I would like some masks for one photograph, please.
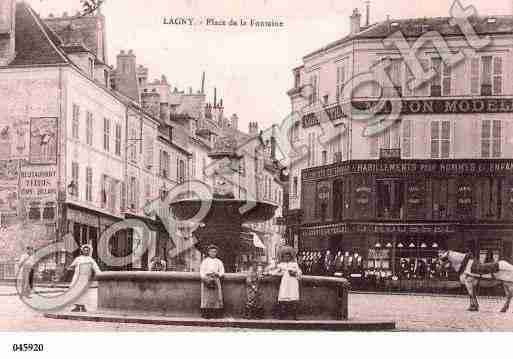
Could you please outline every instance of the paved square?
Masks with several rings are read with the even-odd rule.
[[[370,320],[397,321],[397,330],[420,331],[513,331],[513,309],[504,314],[499,312],[504,298],[480,297],[481,312],[467,312],[468,299],[464,297],[405,295],[351,293],[349,299],[349,308],[350,318],[356,320]],[[0,286],[0,331],[164,331],[232,331],[237,329],[160,326],[139,324],[105,323],[60,320],[44,318],[42,314],[34,311],[25,306],[16,295],[13,286]],[[91,300],[87,305],[89,310],[95,310],[96,291],[93,289]],[[52,291],[57,293],[60,289],[38,288],[50,296]]]

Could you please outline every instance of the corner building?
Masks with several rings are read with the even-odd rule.
[[[303,57],[303,64],[293,70],[294,86],[288,93],[293,111],[301,113],[291,132],[292,143],[307,146],[307,156],[290,168],[289,209],[287,215],[288,240],[299,248],[301,261],[308,272],[340,272],[398,280],[438,280],[455,279],[456,273],[441,273],[434,260],[440,250],[450,249],[472,253],[483,262],[497,258],[512,260],[513,228],[513,145],[512,141],[513,83],[513,16],[476,17],[468,19],[478,36],[490,36],[490,44],[452,66],[447,65],[427,32],[439,32],[452,54],[471,48],[458,27],[449,25],[450,18],[426,18],[389,20],[363,26],[356,8],[350,18],[351,29],[348,35]],[[385,39],[399,31],[411,47],[417,41],[424,43],[416,54],[425,72],[433,68],[436,75],[421,87],[413,89],[407,85],[413,76],[401,54],[401,45],[385,46]],[[383,122],[394,101],[402,103],[401,113],[390,121],[376,135],[364,136],[368,123],[352,118],[347,105],[361,109],[372,107],[382,95],[386,104],[375,119]],[[391,62],[385,70],[390,81],[380,78],[356,89],[354,78],[385,59]],[[317,139],[324,133],[319,123],[321,115],[327,118],[332,138],[323,144]],[[347,85],[354,91],[351,99],[343,97]]]

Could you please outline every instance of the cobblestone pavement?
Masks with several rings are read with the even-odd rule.
[[[458,297],[406,295],[351,293],[349,297],[350,320],[396,321],[398,330],[423,331],[513,331],[513,305],[508,313],[498,313],[503,303],[503,298],[480,297],[480,312],[467,312],[468,299],[462,296]],[[25,306],[15,294],[13,287],[0,286],[0,331],[176,331],[230,331],[234,329],[218,328],[177,327],[134,324],[87,322],[49,319]],[[87,305],[88,310],[95,310],[96,290],[92,288]],[[44,292],[59,291],[59,289],[41,288]]]
[[[351,293],[349,299],[349,314],[351,319],[366,319],[390,321],[396,321],[398,330],[419,331],[513,331],[513,305],[507,313],[499,313],[504,301],[501,297],[479,297],[480,312],[470,312],[466,310],[469,304],[468,298],[463,296],[441,296],[393,294],[377,294]]]

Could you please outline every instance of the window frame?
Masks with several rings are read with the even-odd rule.
[[[86,144],[90,146],[94,146],[93,145],[94,118],[92,112],[88,111],[86,113]]]
[[[453,142],[453,121],[446,119],[438,119],[434,120],[431,120],[429,125],[430,135],[430,155],[429,155],[431,159],[447,159],[452,158]],[[443,138],[444,124],[447,124],[449,130],[449,134],[448,138]],[[437,126],[437,138],[433,138],[433,126],[436,122]],[[448,144],[448,149],[447,154],[448,155],[444,156],[444,144]],[[433,151],[435,142],[436,144],[436,157]]]
[[[72,107],[72,138],[79,140],[80,118],[80,106],[76,104],[73,104]]]
[[[481,158],[502,158],[503,150],[503,138],[504,124],[502,119],[481,119],[480,134],[480,145],[481,149],[480,154]],[[488,136],[484,137],[484,130],[485,124],[488,124]],[[487,147],[487,156],[485,153],[485,147]]]
[[[105,117],[104,116],[104,120],[103,142],[103,147],[104,151],[109,152],[110,152],[110,134],[111,124],[111,120]]]

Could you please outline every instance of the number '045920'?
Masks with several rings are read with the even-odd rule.
[[[44,348],[43,344],[13,344],[11,349],[15,352],[27,352],[31,351],[36,352],[41,352],[45,349]]]

